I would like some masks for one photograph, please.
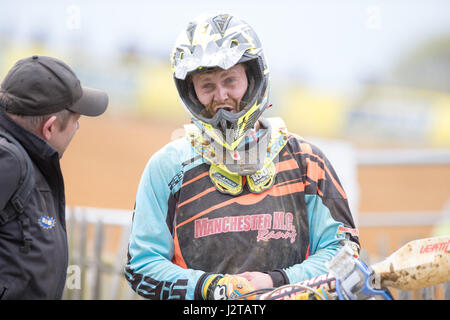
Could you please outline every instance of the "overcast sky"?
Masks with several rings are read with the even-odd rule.
[[[46,33],[51,46],[62,49],[75,39],[83,39],[83,46],[92,53],[109,56],[120,48],[134,42],[147,52],[152,52],[168,58],[176,36],[191,18],[204,11],[226,10],[249,22],[259,34],[272,72],[295,75],[307,79],[312,83],[350,83],[371,75],[378,75],[386,70],[403,54],[424,39],[450,33],[450,1],[442,0],[417,1],[409,0],[344,0],[340,1],[318,0],[314,1],[284,0],[275,1],[255,0],[202,1],[198,0],[144,1],[135,0],[117,1],[95,0],[50,1],[0,0],[0,32],[7,32],[17,41],[27,41],[31,34]]]

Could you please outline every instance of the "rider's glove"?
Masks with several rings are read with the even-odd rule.
[[[238,276],[213,274],[206,281],[203,287],[202,293],[204,299],[209,300],[223,300],[234,299],[244,294],[254,290],[254,288],[247,279]]]

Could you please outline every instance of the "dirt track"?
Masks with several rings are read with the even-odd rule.
[[[82,118],[80,129],[62,160],[62,168],[65,176],[67,204],[71,205],[126,209],[133,209],[135,195],[141,174],[147,161],[152,154],[169,141],[174,129],[181,128],[182,123],[168,123],[161,121],[140,120],[108,115],[101,118]],[[450,165],[445,166],[408,166],[362,167],[358,169],[358,181],[361,189],[360,200],[360,215],[370,212],[377,212],[402,211],[415,211],[442,210],[445,203],[450,197]],[[387,250],[397,247],[404,239],[428,236],[432,230],[429,226],[421,227],[395,228],[360,228],[362,245],[375,252],[379,246],[380,235],[387,235],[389,239]]]

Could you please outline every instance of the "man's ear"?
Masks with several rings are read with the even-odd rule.
[[[56,126],[57,122],[56,121],[57,117],[53,115],[49,119],[44,122],[41,133],[42,133],[42,137],[47,141],[49,141],[57,130]]]

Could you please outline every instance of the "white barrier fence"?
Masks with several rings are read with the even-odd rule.
[[[69,240],[69,266],[64,299],[90,299],[94,300],[105,299],[135,299],[139,297],[128,287],[123,272],[126,261],[127,246],[129,237],[132,216],[132,212],[125,210],[105,209],[82,207],[71,207],[66,209],[67,225]],[[106,230],[110,227],[114,228],[115,235],[119,235],[119,241],[112,251],[104,249],[107,243]]]
[[[67,216],[70,252],[68,275],[63,299],[90,299],[94,300],[103,299],[138,299],[141,298],[131,290],[126,282],[123,272],[126,260],[127,247],[132,216],[132,212],[127,210],[120,210],[79,207],[75,207],[67,209]],[[391,213],[393,217],[398,216],[398,221],[392,221],[396,225],[421,224],[435,222],[440,215],[437,211],[429,215],[437,219],[423,218],[402,220],[400,217],[408,215],[405,213]],[[450,300],[450,282],[438,286],[422,289],[420,294],[423,299],[434,299],[436,290],[443,286],[445,300]],[[115,228],[113,232],[120,236],[111,253],[105,247],[108,241],[106,231],[111,227]],[[379,223],[376,213],[367,215],[369,218],[360,219],[360,226],[375,226]],[[399,291],[398,299],[412,299],[412,292]],[[361,257],[366,263],[370,263],[370,257],[366,250],[362,250]],[[387,252],[386,248],[380,247],[380,256],[386,256]],[[393,225],[383,218],[382,222],[387,225]],[[379,243],[387,243],[386,239]]]

